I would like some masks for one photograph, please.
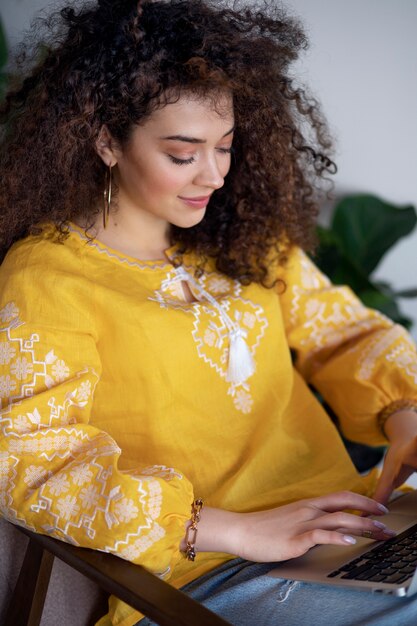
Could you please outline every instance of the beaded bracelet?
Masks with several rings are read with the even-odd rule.
[[[385,430],[385,424],[389,417],[390,417],[395,413],[400,411],[407,410],[412,411],[417,413],[417,401],[405,399],[393,402],[382,410],[378,415],[378,424],[384,436],[387,438]]]
[[[191,510],[191,523],[186,531],[186,535],[185,539],[186,543],[185,554],[186,558],[191,561],[194,561],[196,556],[195,547],[196,540],[197,536],[197,525],[200,520],[201,516],[201,511],[203,507],[203,502],[201,499],[197,499],[192,503]]]

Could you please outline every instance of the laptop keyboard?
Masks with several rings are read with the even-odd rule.
[[[393,583],[399,584],[405,581],[413,575],[417,567],[417,523],[395,537],[385,541],[359,557],[349,562],[326,576],[330,578],[340,575],[340,579],[347,579],[376,582]]]

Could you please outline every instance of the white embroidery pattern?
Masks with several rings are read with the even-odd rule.
[[[117,517],[120,521],[124,522],[128,522],[137,517],[139,510],[137,506],[135,505],[133,500],[125,497],[115,505],[114,509]]]
[[[32,465],[25,470],[24,482],[30,487],[37,487],[41,485],[45,480],[48,474],[47,470],[44,467]]]
[[[0,394],[1,398],[5,398],[11,395],[16,389],[16,382],[9,376],[11,375],[4,375],[0,377]]]
[[[0,310],[0,318],[6,325],[0,328],[0,338],[4,338],[6,347],[0,353],[4,365],[9,365],[10,373],[0,377],[0,391],[4,401],[0,416],[0,427],[8,447],[7,452],[0,452],[0,511],[7,518],[23,526],[35,530],[32,525],[16,507],[14,496],[19,465],[22,484],[26,486],[26,498],[31,515],[42,514],[42,531],[76,545],[80,536],[93,541],[99,531],[98,519],[103,520],[109,529],[129,523],[130,532],[121,531],[113,534],[118,538],[113,545],[99,547],[104,550],[119,553],[119,546],[126,554],[139,555],[164,536],[166,532],[157,522],[161,514],[162,502],[162,488],[159,480],[183,480],[182,475],[170,468],[160,466],[146,469],[145,475],[128,476],[129,493],[124,493],[122,487],[114,478],[114,467],[112,459],[122,451],[108,435],[71,423],[76,421],[70,409],[83,409],[92,399],[98,376],[91,368],[72,373],[69,366],[51,350],[40,360],[35,353],[41,339],[34,333],[29,339],[15,338],[14,331],[22,325],[16,305],[10,303]],[[36,407],[36,393],[49,389],[49,400]],[[66,461],[65,471],[59,471],[62,466],[61,459]]]
[[[149,533],[141,538],[137,539],[131,544],[119,552],[120,556],[125,559],[130,560],[135,560],[153,544],[161,539],[165,536],[165,531],[162,527],[155,523],[150,529]]]
[[[10,494],[10,486],[14,484],[17,474],[18,459],[7,451],[0,451],[0,513],[7,519],[13,500]]]
[[[329,347],[338,345],[359,334],[361,331],[371,329],[374,325],[374,321],[370,320],[367,311],[364,306],[351,300],[349,293],[345,293],[345,302],[336,302],[330,303],[322,302],[318,302],[315,311],[310,316],[306,315],[307,319],[305,323],[305,328],[309,330],[309,336],[302,343],[307,344],[312,353],[319,351],[324,347]]]
[[[14,423],[14,429],[20,434],[30,432],[31,428],[31,424],[29,420],[26,416],[22,415],[19,415],[15,418]]]
[[[193,303],[185,300],[181,282],[184,278],[184,271],[180,268],[171,271],[162,282],[160,287],[151,299],[159,303],[162,309],[176,308],[190,314],[194,317],[192,336],[196,344],[198,356],[227,382],[227,369],[230,340],[230,329],[224,317],[227,317],[240,328],[253,359],[269,324],[262,307],[241,296],[242,287],[239,282],[214,272],[207,271],[198,280],[199,293],[195,293],[194,284],[187,283],[196,299]],[[233,399],[234,405],[237,410],[244,413],[250,413],[253,405],[253,399],[250,393],[250,387],[247,380],[240,383],[228,383],[228,393]],[[204,301],[202,292],[207,292],[213,298],[217,295],[217,301],[225,315],[220,315],[216,307],[210,302]],[[237,388],[241,389],[240,394],[236,393]]]
[[[0,345],[0,364],[9,364],[11,360],[14,356],[16,351],[14,346],[12,346],[9,342],[5,342],[1,344]]]
[[[292,287],[292,298],[290,312],[290,323],[293,327],[297,322],[301,296],[306,292],[325,287],[329,287],[331,284],[327,277],[320,272],[314,267],[305,253],[301,249],[297,249],[295,262],[299,261],[301,270],[300,281],[300,285],[296,284]],[[310,307],[310,312],[313,313],[313,311]]]
[[[74,466],[74,467],[70,472],[71,477],[74,484],[78,486],[81,486],[88,483],[92,480],[92,473],[87,464],[82,463]]]
[[[116,252],[101,246],[93,240],[90,240],[85,234],[80,232],[72,226],[68,224],[68,230],[76,235],[85,242],[86,245],[103,255],[116,260],[130,267],[136,267],[141,269],[156,270],[166,269],[172,265],[167,262],[149,262],[151,261],[141,262],[138,260],[133,260],[133,258],[128,258],[118,254]]]
[[[49,491],[54,495],[59,495],[64,494],[68,491],[70,487],[70,483],[68,479],[66,474],[56,474],[49,479],[48,482]]]
[[[406,333],[405,329],[399,325],[394,327],[390,330],[385,330],[376,334],[373,340],[369,342],[365,349],[363,349],[359,357],[358,377],[362,380],[369,380],[373,373],[374,369],[382,355],[395,343],[401,338],[405,337]]]
[[[140,476],[152,476],[162,478],[164,481],[169,482],[176,478],[182,479],[182,475],[176,471],[172,468],[161,465],[157,465],[153,466],[150,466],[140,469]]]
[[[348,288],[340,287],[333,287],[326,277],[316,268],[302,251],[298,251],[301,268],[301,281],[291,286],[290,292],[291,296],[290,325],[296,328],[302,328],[303,335],[301,339],[301,344],[314,368],[314,355],[325,348],[332,348],[378,326],[382,327],[387,326],[385,316],[375,311],[370,315],[368,309],[352,294]],[[335,298],[328,298],[314,297],[314,290],[334,292]]]
[[[68,378],[69,374],[69,369],[68,367],[63,360],[56,360],[56,361],[52,367],[52,374],[54,378],[57,382],[60,382]]]
[[[71,495],[68,495],[57,500],[56,505],[62,519],[65,520],[69,520],[73,517],[77,516],[80,510],[76,497]]]
[[[18,317],[19,311],[17,307],[14,302],[8,302],[0,311],[0,318],[1,322],[5,322],[6,323],[10,322],[16,318]]]
[[[99,493],[97,488],[93,485],[89,485],[80,490],[80,498],[82,505],[84,509],[89,509],[92,507],[96,506],[99,500]]]
[[[405,340],[396,346],[386,357],[388,361],[393,362],[401,369],[405,371],[406,375],[412,379],[415,385],[417,385],[417,367],[416,352],[414,347],[409,340]]]
[[[251,410],[253,404],[253,400],[251,396],[248,392],[243,389],[239,389],[235,394],[234,403],[237,409],[245,413],[249,413]]]
[[[69,369],[63,360],[58,358],[52,349],[43,360],[37,358],[35,352],[36,347],[39,342],[39,336],[35,333],[31,335],[29,339],[16,338],[12,336],[13,331],[24,324],[19,318],[19,311],[15,303],[8,303],[0,311],[0,320],[8,324],[0,329],[0,334],[4,333],[8,339],[1,345],[7,345],[7,359],[3,360],[3,364],[9,364],[16,353],[20,354],[10,365],[10,374],[0,376],[0,395],[2,403],[6,407],[0,413],[0,423],[7,433],[7,421],[12,432],[14,428],[13,418],[9,415],[11,406],[18,404],[25,398],[33,396],[35,387],[43,380],[46,388],[50,389],[59,382],[68,379]],[[62,406],[55,406],[55,398],[51,398],[51,408],[49,416],[41,415],[37,409],[32,413],[17,416],[18,422],[17,430],[23,432],[28,419],[31,424],[37,424],[39,428],[52,425],[53,420],[56,419],[60,425],[68,422],[67,416],[70,406],[76,404],[69,394]],[[96,373],[94,378],[98,379]]]
[[[149,496],[147,502],[147,511],[150,517],[154,520],[159,518],[161,510],[162,504],[162,493],[161,486],[159,482],[155,480],[149,480],[147,484],[148,488]]]
[[[24,380],[33,373],[33,367],[32,363],[30,363],[26,357],[17,358],[10,368],[12,374],[19,380]]]

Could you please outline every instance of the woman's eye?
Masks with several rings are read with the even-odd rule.
[[[168,156],[172,162],[178,165],[182,165],[189,164],[193,163],[195,159],[194,156],[189,157],[191,158],[185,159],[180,159],[172,155],[168,155]]]
[[[169,159],[175,164],[178,165],[185,165],[193,163],[195,161],[195,157],[194,155],[186,159],[182,159],[174,156],[175,155],[168,154]],[[222,154],[228,154],[232,153],[232,147],[220,147],[215,149]]]

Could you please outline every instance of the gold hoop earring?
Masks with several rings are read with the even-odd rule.
[[[112,167],[113,166],[109,165],[106,171],[105,176],[105,180],[103,198],[103,224],[104,230],[107,226],[108,222],[110,213],[110,209],[112,196]]]

